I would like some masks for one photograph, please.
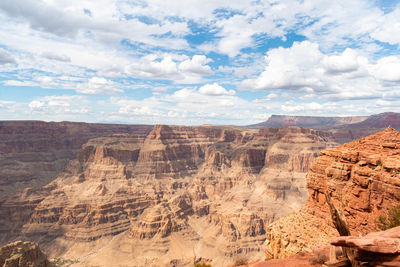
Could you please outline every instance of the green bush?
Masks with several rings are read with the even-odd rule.
[[[211,265],[203,262],[204,263],[197,263],[193,266],[196,267],[213,267]]]
[[[400,226],[400,205],[397,206],[389,210],[387,216],[381,215],[378,218],[377,223],[377,227],[381,230],[385,230],[398,226]]]

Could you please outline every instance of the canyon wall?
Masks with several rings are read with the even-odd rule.
[[[385,215],[389,209],[400,204],[400,133],[391,128],[387,129],[376,134],[321,152],[319,157],[314,161],[307,175],[307,186],[309,193],[309,197],[305,205],[300,212],[282,218],[270,225],[267,231],[267,257],[276,258],[283,258],[301,251],[309,251],[313,248],[320,247],[327,245],[332,237],[338,235],[331,222],[331,218],[324,194],[330,194],[334,204],[345,216],[350,228],[352,235],[364,235],[376,230],[376,222],[379,215]]]
[[[306,201],[305,175],[313,160],[321,150],[334,145],[331,134],[297,127],[271,128],[257,130],[229,127],[190,127],[157,125],[147,135],[142,133],[131,134],[121,133],[90,139],[79,151],[57,178],[40,188],[28,188],[9,196],[0,203],[0,242],[4,243],[19,239],[37,241],[52,258],[57,257],[78,261],[80,265],[95,265],[108,266],[112,264],[143,266],[185,266],[201,260],[211,261],[215,265],[229,264],[239,255],[263,259],[267,226],[273,221],[298,209]]]
[[[153,126],[135,125],[124,125],[96,124],[65,122],[21,121],[0,121],[0,200],[10,194],[17,190],[29,187],[36,188],[45,185],[54,179],[65,167],[68,162],[74,158],[76,154],[87,141],[92,138],[114,133],[134,133],[147,135]]]

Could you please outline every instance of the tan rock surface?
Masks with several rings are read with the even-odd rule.
[[[312,160],[320,150],[333,145],[329,133],[293,127],[254,130],[226,127],[187,127],[158,125],[146,137],[142,135],[120,134],[92,139],[84,145],[76,157],[54,181],[39,189],[29,189],[8,198],[0,204],[0,241],[5,242],[19,238],[32,239],[39,242],[51,257],[61,257],[78,261],[77,266],[109,266],[115,264],[126,266],[187,266],[200,259],[211,261],[216,266],[227,264],[237,255],[245,255],[250,258],[263,259],[266,236],[266,226],[273,221],[298,209],[306,201],[305,174]]]
[[[16,241],[16,242],[8,244],[0,248],[0,266],[5,267],[48,267],[53,266],[48,260],[45,254],[44,255],[37,244],[33,242],[28,242]]]
[[[134,125],[116,125],[63,122],[23,121],[0,121],[0,200],[10,194],[18,190],[26,188],[37,188],[47,184],[57,177],[60,172],[64,169],[68,162],[74,158],[76,154],[87,141],[92,138],[114,133],[136,133],[145,135],[151,130],[152,126]]]

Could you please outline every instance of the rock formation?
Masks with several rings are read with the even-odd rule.
[[[90,139],[56,179],[39,189],[26,189],[5,199],[0,205],[0,241],[4,243],[18,238],[36,240],[50,256],[76,260],[79,264],[108,266],[114,264],[142,266],[188,265],[201,259],[207,259],[217,265],[229,264],[236,255],[246,254],[250,257],[262,258],[267,225],[279,217],[291,213],[302,205],[306,199],[305,175],[314,158],[321,150],[334,145],[329,133],[296,127],[274,128],[256,130],[228,127],[186,127],[158,125],[148,134],[117,134]]]
[[[48,260],[45,254],[44,255],[37,244],[33,242],[28,242],[16,241],[16,242],[8,244],[0,248],[0,266],[5,267],[48,267],[53,266]]]
[[[396,227],[382,232],[374,232],[362,237],[354,236],[341,236],[331,241],[332,245],[344,247],[348,247],[356,249],[355,260],[359,261],[359,264],[368,264],[368,266],[400,266],[400,227]]]
[[[20,189],[28,188],[37,188],[47,184],[55,178],[65,167],[69,161],[73,159],[83,144],[92,138],[114,133],[132,133],[147,135],[153,126],[137,125],[115,125],[62,122],[22,121],[0,121],[0,200],[6,196]]]
[[[250,128],[276,127],[287,126],[295,126],[315,128],[328,127],[333,127],[341,125],[344,125],[361,122],[367,119],[367,116],[360,116],[338,117],[328,117],[306,116],[298,116],[276,115],[272,115],[268,120],[260,123],[247,126]]]
[[[399,180],[400,166],[400,133],[390,127],[382,132],[321,152],[319,157],[314,161],[307,175],[307,187],[310,195],[304,207],[297,213],[280,219],[267,228],[267,257],[283,258],[301,251],[309,251],[313,248],[326,246],[331,238],[338,234],[332,226],[328,205],[326,205],[326,194],[330,195],[335,206],[339,208],[345,216],[350,228],[352,235],[366,234],[374,230],[378,216],[384,214],[389,210],[400,203],[400,184]]]

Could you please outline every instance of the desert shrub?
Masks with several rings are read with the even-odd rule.
[[[196,267],[213,267],[211,265],[203,262],[201,263],[197,263],[193,266]]]
[[[237,258],[235,261],[234,265],[236,266],[247,265],[248,263],[247,259],[242,257],[241,258]]]
[[[319,264],[323,264],[329,260],[328,255],[322,251],[316,251],[312,257],[310,259],[310,263],[313,265]]]
[[[387,216],[381,215],[378,217],[377,222],[377,227],[381,230],[385,230],[398,226],[400,226],[400,205],[397,206],[391,209],[389,209]]]

